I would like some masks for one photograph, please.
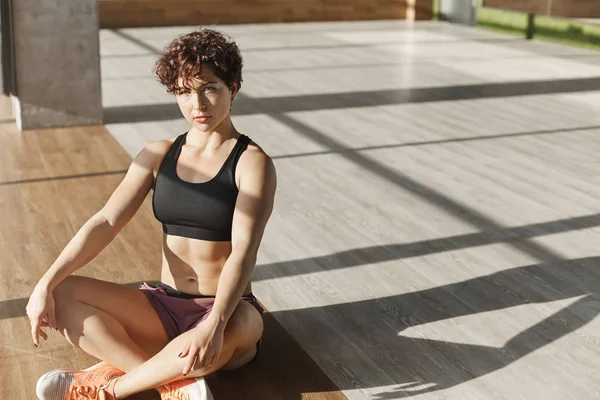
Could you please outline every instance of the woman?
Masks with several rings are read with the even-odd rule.
[[[271,159],[247,137],[236,130],[230,118],[231,103],[242,85],[242,60],[236,43],[214,30],[202,29],[176,38],[158,59],[155,69],[159,79],[175,97],[182,113],[191,126],[189,131],[176,137],[150,143],[134,159],[126,175],[102,209],[87,221],[36,285],[27,305],[34,345],[47,336],[42,327],[58,330],[73,344],[104,361],[84,371],[56,370],[41,376],[36,390],[40,399],[120,399],[151,388],[157,388],[163,399],[199,399],[206,394],[202,377],[215,371],[239,368],[256,358],[263,329],[260,307],[251,292],[250,280],[265,227],[272,211],[276,186],[276,173]],[[153,286],[143,281],[138,289],[71,274],[91,260],[110,242],[133,216],[152,188],[154,216],[163,224],[161,283]]]

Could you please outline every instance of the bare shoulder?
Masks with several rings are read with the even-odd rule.
[[[240,158],[239,163],[241,166],[242,173],[245,175],[257,175],[262,176],[267,179],[275,179],[275,167],[272,159],[259,145],[252,141],[248,145],[247,149],[242,154]]]
[[[137,155],[134,160],[135,163],[147,169],[151,169],[155,173],[158,169],[162,161],[166,155],[176,137],[153,141],[147,144]]]

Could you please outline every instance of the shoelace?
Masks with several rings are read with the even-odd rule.
[[[164,385],[168,392],[161,395],[161,400],[190,400],[189,392],[185,391],[185,386],[174,390],[169,388],[168,385]]]
[[[190,400],[189,394],[184,392],[180,390],[176,390],[175,392],[164,395],[166,397],[162,397],[162,400]]]
[[[99,400],[99,391],[98,387],[94,386],[76,386],[70,388],[69,395],[69,400]]]

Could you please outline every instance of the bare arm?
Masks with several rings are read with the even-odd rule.
[[[218,326],[224,328],[239,302],[241,297],[251,278],[256,262],[258,251],[266,225],[273,209],[276,186],[276,172],[272,160],[262,152],[253,156],[244,168],[244,174],[240,178],[240,189],[234,213],[232,231],[232,251],[225,264],[220,276],[214,305],[209,318]]]
[[[272,160],[260,150],[250,149],[242,156],[238,165],[242,172],[240,177],[239,192],[233,216],[232,235],[232,250],[222,270],[218,283],[216,296],[212,310],[207,319],[197,326],[194,334],[188,340],[178,357],[187,359],[182,370],[184,377],[193,367],[202,368],[213,364],[219,357],[222,347],[225,328],[232,314],[240,302],[240,298],[249,282],[256,262],[258,250],[268,220],[272,212],[276,187],[276,173]]]
[[[69,275],[89,262],[105,248],[134,215],[139,208],[154,183],[154,173],[168,148],[169,141],[158,141],[150,144],[139,153],[131,164],[125,177],[113,193],[103,208],[90,218],[80,229],[63,250],[59,256],[36,285],[29,299],[26,310],[31,326],[32,342],[38,347],[40,336],[47,340],[47,335],[41,328],[48,327],[56,329],[55,305],[52,293],[55,287]]]
[[[157,169],[168,147],[167,141],[157,141],[149,144],[137,155],[131,164],[124,178],[115,190],[103,208],[91,217],[78,231],[37,284],[38,287],[50,293],[59,283],[72,273],[89,262],[95,257],[112,241],[138,210],[154,183],[153,169]]]

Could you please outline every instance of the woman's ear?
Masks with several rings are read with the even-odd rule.
[[[235,83],[234,82],[231,88],[230,87],[231,93],[231,101],[233,101],[237,93],[237,84]]]

